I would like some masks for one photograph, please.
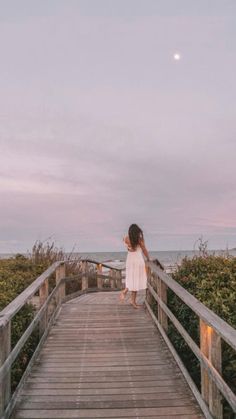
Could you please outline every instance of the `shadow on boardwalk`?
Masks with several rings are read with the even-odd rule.
[[[135,310],[128,303],[120,304],[117,292],[102,292],[83,296],[62,305],[60,313],[48,337],[20,395],[14,417],[19,418],[136,418],[174,418],[191,419],[203,417],[198,406],[165,344],[144,308]]]

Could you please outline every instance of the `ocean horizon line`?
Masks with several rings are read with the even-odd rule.
[[[127,253],[127,250],[123,249],[125,250],[111,250],[103,251],[99,250],[77,251],[70,251],[64,250],[65,255],[72,254],[100,254]],[[150,254],[151,253],[176,253],[180,252],[181,253],[190,252],[199,253],[199,249],[198,248],[194,249],[193,248],[191,249],[159,249],[155,250],[153,249],[149,249]],[[219,252],[236,251],[236,247],[229,248],[225,247],[227,248],[208,248],[207,251],[210,252]],[[27,255],[32,253],[28,250],[26,251],[4,252],[0,252],[0,255],[9,255],[13,256],[18,254]]]

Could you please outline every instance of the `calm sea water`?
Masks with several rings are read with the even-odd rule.
[[[185,250],[187,251],[150,251],[150,257],[153,259],[157,258],[165,267],[173,266],[180,263],[184,257],[192,258],[194,255],[198,255],[198,251],[191,251]],[[100,262],[112,262],[117,264],[124,263],[126,258],[127,252],[103,252],[91,253],[80,253],[81,258],[87,258],[97,260]],[[226,252],[221,250],[216,250],[212,251],[207,252],[211,254],[222,255],[226,255]],[[231,255],[236,257],[236,250],[229,250],[227,253]]]
[[[199,253],[196,251],[191,251],[188,250],[184,251],[151,251],[150,254],[151,258],[155,259],[156,258],[166,267],[173,266],[180,263],[183,258],[187,256],[187,257],[191,258]],[[125,262],[127,252],[82,252],[80,253],[76,253],[75,257],[87,258],[95,260],[101,262],[109,262],[118,266],[122,266]],[[211,254],[221,254],[225,255],[227,251],[217,250],[212,251],[207,251]],[[0,258],[10,257],[15,256],[12,254],[0,254]],[[229,254],[236,257],[236,250],[229,250],[228,253]]]

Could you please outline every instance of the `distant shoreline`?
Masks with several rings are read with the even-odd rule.
[[[113,253],[115,254],[122,253],[126,253],[126,251],[124,250],[117,251],[113,250],[108,250],[110,251],[81,251],[75,252],[65,251],[65,254],[74,254],[79,255],[79,254],[83,255],[88,254],[109,254]],[[183,249],[176,250],[178,249],[173,249],[171,250],[149,250],[151,254],[152,253],[190,253],[195,252],[193,253],[197,253],[200,251],[197,249]],[[14,256],[18,254],[20,254],[26,256],[31,253],[29,252],[24,252],[19,251],[15,252],[0,252],[0,257],[3,256]],[[224,253],[234,251],[232,252],[236,252],[236,247],[228,249],[207,249],[208,253],[220,252]]]
[[[199,255],[199,250],[197,249],[195,250],[181,250],[169,251],[165,250],[153,251],[149,251],[151,259],[158,259],[165,267],[176,266],[180,264],[182,260],[186,257],[191,259],[192,258]],[[112,262],[117,264],[124,263],[127,255],[127,251],[125,249],[124,251],[112,252],[73,252],[71,257],[80,258],[86,258],[96,260],[99,262]],[[236,257],[236,250],[208,250],[207,251],[209,255],[220,255],[225,256],[229,255],[235,257]],[[14,257],[18,253],[0,253],[0,260]],[[27,257],[31,253],[19,253]],[[71,252],[65,252],[65,255],[71,255]]]

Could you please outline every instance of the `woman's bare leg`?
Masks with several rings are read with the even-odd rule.
[[[123,302],[128,291],[128,290],[127,286],[125,289],[121,291],[120,298],[121,301]]]
[[[136,302],[137,292],[138,291],[132,291],[131,294],[131,304],[132,304],[134,308],[139,308],[139,307]]]

